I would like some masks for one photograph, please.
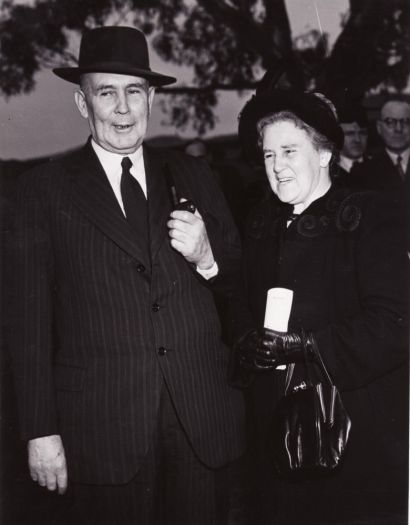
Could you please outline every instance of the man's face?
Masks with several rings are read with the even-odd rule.
[[[367,145],[368,133],[366,128],[360,126],[357,122],[350,123],[340,123],[344,133],[344,144],[342,149],[341,154],[350,159],[356,160],[362,157],[366,149]]]
[[[96,143],[108,151],[120,154],[131,154],[141,145],[146,134],[148,121],[154,94],[154,87],[148,87],[148,80],[138,77],[119,74],[103,73],[88,73],[82,76],[81,90],[76,91],[75,96],[76,103],[82,116],[88,120],[92,136]]]
[[[262,138],[265,167],[271,188],[281,201],[295,206],[295,213],[301,212],[322,193],[328,187],[330,180],[328,169],[331,153],[326,151],[319,152],[314,146],[312,140],[305,131],[295,126],[293,122],[287,121],[279,121],[268,125],[264,128]]]
[[[377,123],[377,130],[383,141],[387,149],[399,153],[410,147],[410,105],[403,101],[389,101],[382,107],[380,117]]]

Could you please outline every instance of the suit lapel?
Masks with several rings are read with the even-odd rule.
[[[163,160],[160,155],[144,147],[144,158],[148,196],[148,208],[150,236],[151,257],[153,261],[163,241],[168,238],[167,222],[171,211],[171,206],[164,176],[163,169]]]
[[[73,188],[73,202],[88,218],[94,224],[117,245],[136,259],[143,262],[148,268],[150,264],[146,246],[140,244],[133,231],[124,216],[106,175],[89,141],[71,161],[68,167]]]

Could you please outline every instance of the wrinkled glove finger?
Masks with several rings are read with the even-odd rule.
[[[255,357],[262,360],[272,361],[276,361],[278,357],[278,354],[276,350],[260,348],[258,348],[255,353]]]
[[[246,357],[242,357],[239,359],[239,363],[241,367],[247,370],[255,370],[255,367],[253,358]]]
[[[253,362],[254,366],[254,369],[261,371],[267,371],[274,370],[276,366],[276,362],[274,365],[271,360],[264,360],[258,357],[255,357]]]

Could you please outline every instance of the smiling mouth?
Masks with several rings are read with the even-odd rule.
[[[288,183],[292,181],[294,179],[290,178],[281,178],[283,179],[278,179],[278,182],[280,185]]]
[[[115,125],[114,123],[114,127],[117,131],[118,130],[122,131],[127,130],[134,126],[132,124],[128,124],[122,125],[119,124]]]

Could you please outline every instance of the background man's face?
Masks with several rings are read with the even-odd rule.
[[[368,134],[366,127],[361,127],[356,121],[351,123],[340,123],[344,133],[344,144],[341,153],[344,156],[354,160],[361,158],[365,152],[367,146]]]
[[[88,120],[92,136],[96,143],[108,151],[125,155],[132,153],[141,145],[146,134],[149,117],[154,94],[154,87],[148,87],[148,81],[143,78],[119,74],[103,73],[89,73],[82,76],[81,89],[75,93],[75,99],[81,115]]]
[[[387,148],[392,151],[398,153],[406,149],[410,146],[410,105],[403,101],[389,101],[382,108],[380,118],[377,123],[377,130]]]

